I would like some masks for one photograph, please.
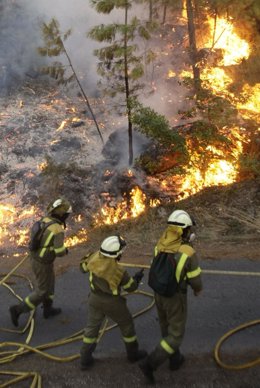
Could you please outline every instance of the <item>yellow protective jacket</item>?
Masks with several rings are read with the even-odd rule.
[[[186,292],[188,283],[196,293],[202,290],[202,286],[201,271],[196,253],[194,249],[190,245],[182,243],[182,236],[183,230],[178,226],[173,225],[169,225],[163,233],[158,242],[155,248],[155,255],[162,251],[175,254],[175,259],[177,263],[176,270],[176,278],[179,285],[180,291]]]
[[[109,295],[120,295],[121,288],[127,292],[131,292],[135,291],[138,287],[138,285],[134,278],[130,276],[126,270],[121,266],[120,266],[115,258],[110,258],[103,255],[98,250],[97,252],[88,254],[81,259],[80,266],[81,272],[89,272],[89,279],[92,292],[99,294],[103,293]]]
[[[67,252],[66,248],[64,244],[64,232],[63,223],[59,220],[53,217],[45,216],[42,221],[47,223],[53,221],[55,222],[48,226],[44,232],[41,241],[41,247],[36,251],[31,253],[33,258],[38,261],[48,264],[53,262],[56,257],[60,257],[64,256]]]

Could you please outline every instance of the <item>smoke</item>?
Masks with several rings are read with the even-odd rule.
[[[124,23],[124,14],[122,10],[113,10],[110,15],[98,14],[88,0],[43,0],[11,0],[0,0],[0,50],[1,54],[0,61],[0,94],[4,95],[21,82],[29,78],[39,77],[39,70],[42,66],[55,60],[61,61],[67,68],[68,76],[71,70],[67,60],[64,56],[60,58],[46,58],[39,55],[37,48],[44,46],[41,28],[43,22],[49,23],[53,17],[59,22],[61,32],[65,33],[70,28],[73,32],[64,43],[67,52],[82,86],[88,97],[95,97],[97,93],[97,83],[99,79],[97,72],[97,60],[92,51],[98,47],[98,43],[87,37],[88,31],[96,25],[114,22]],[[146,86],[142,91],[139,99],[144,105],[152,108],[158,113],[166,116],[172,125],[179,125],[180,119],[178,113],[187,103],[187,90],[179,81],[179,77],[167,78],[167,73],[171,68],[175,69],[183,67],[183,58],[181,54],[182,49],[177,40],[183,36],[183,31],[177,30],[175,36],[170,28],[167,33],[172,34],[173,44],[166,56],[164,39],[148,41],[139,45],[139,49],[143,52],[153,45],[157,54],[157,60],[151,65],[146,67],[145,80]],[[143,5],[136,5],[132,10],[132,14],[147,20],[149,15],[148,7]],[[80,90],[70,87],[67,92],[72,94]],[[137,12],[137,7],[141,7]]]
[[[124,11],[115,9],[108,15],[98,14],[88,0],[46,0],[42,1],[38,0],[0,0],[0,81],[1,92],[5,93],[10,87],[16,85],[26,77],[34,77],[41,66],[55,59],[41,57],[38,53],[37,48],[43,46],[41,27],[43,22],[48,23],[53,17],[57,20],[63,33],[69,29],[73,32],[64,43],[75,70],[88,96],[96,95],[98,76],[96,71],[97,59],[93,54],[93,50],[98,47],[98,43],[88,38],[86,33],[94,26],[113,22],[124,23]],[[164,114],[168,117],[174,116],[178,111],[183,96],[184,88],[180,86],[176,80],[166,81],[166,75],[171,66],[170,57],[165,56],[161,51],[157,49],[159,59],[151,68],[147,67],[146,72],[146,82],[148,79],[148,88],[141,98],[143,103],[156,109],[160,114]],[[148,20],[148,7],[144,8],[144,5],[135,5],[132,11],[132,15],[142,15],[143,19]],[[154,76],[161,79],[157,88],[150,93],[149,84],[153,83]],[[58,58],[64,65],[69,67],[66,58]],[[177,55],[173,52],[176,63]],[[157,43],[162,46],[163,40]],[[141,47],[142,51],[149,47]]]
[[[41,28],[43,22],[48,23],[53,17],[57,20],[63,33],[70,29],[72,30],[72,34],[64,43],[69,56],[70,56],[73,66],[83,83],[88,89],[88,94],[95,92],[97,79],[96,69],[97,61],[93,54],[94,48],[97,48],[97,43],[87,37],[87,33],[94,25],[104,23],[111,22],[111,16],[97,13],[86,0],[76,0],[72,2],[68,0],[50,0],[40,1],[22,0],[16,1],[4,0],[0,0],[0,48],[1,52],[0,67],[0,84],[2,91],[7,89],[28,75],[32,76],[48,59],[41,57],[38,53],[37,48],[43,45]],[[113,12],[113,21],[122,21],[122,11],[118,10]],[[69,66],[66,58],[58,58],[65,66]]]

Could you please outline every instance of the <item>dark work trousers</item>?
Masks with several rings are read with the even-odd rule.
[[[155,294],[155,299],[161,331],[162,337],[160,342],[147,358],[147,361],[151,368],[155,370],[160,365],[168,358],[172,357],[176,353],[178,352],[184,336],[187,316],[187,294],[179,292],[171,297],[166,297]]]
[[[31,265],[35,278],[34,284],[35,288],[33,292],[26,297],[24,301],[31,310],[41,303],[52,299],[54,295],[55,279],[54,268],[54,264],[50,263],[46,264],[38,261],[31,257]]]
[[[182,342],[184,336],[187,317],[187,294],[179,292],[171,297],[165,297],[155,294],[155,300],[161,331],[162,336],[165,341],[175,350],[179,348]]]
[[[127,306],[126,299],[120,295],[116,296],[103,294],[97,294],[90,292],[88,300],[88,310],[87,325],[84,332],[83,343],[81,350],[82,359],[89,357],[89,353],[92,353],[94,348],[93,345],[97,343],[99,331],[106,316],[118,324],[120,330],[123,337],[124,342],[128,343],[131,342],[136,342],[136,334],[132,316]]]

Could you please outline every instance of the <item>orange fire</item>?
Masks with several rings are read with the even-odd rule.
[[[213,44],[215,48],[220,48],[224,50],[223,65],[226,66],[231,65],[235,65],[239,63],[244,59],[248,58],[250,53],[250,49],[249,45],[246,41],[242,39],[235,33],[234,28],[232,24],[229,20],[222,18],[218,18],[216,24],[215,35],[214,32],[214,19],[209,19],[211,34],[210,39],[205,43],[204,47],[208,47],[211,48]],[[214,33],[215,38],[215,42],[211,41]]]
[[[79,230],[76,235],[70,236],[65,239],[65,245],[68,247],[72,247],[87,241],[88,240],[87,231],[87,230],[83,228]]]
[[[32,206],[31,208],[23,210],[18,212],[15,206],[8,204],[0,204],[0,224],[1,222],[0,231],[0,245],[3,245],[5,243],[14,243],[14,242],[18,245],[24,245],[28,241],[29,227],[28,225],[32,216],[36,213],[36,209]]]
[[[204,67],[201,71],[202,86],[211,90],[214,94],[230,101],[236,107],[243,118],[248,118],[259,120],[260,102],[260,84],[253,86],[245,85],[238,96],[234,95],[229,88],[233,81],[229,73],[225,72],[225,66],[235,66],[250,55],[250,48],[247,42],[242,39],[236,34],[230,20],[218,19],[215,32],[213,19],[209,19],[211,34],[201,43],[201,47],[216,48],[222,49],[223,55],[223,61],[221,67]],[[237,178],[239,157],[243,151],[243,144],[248,141],[245,128],[235,127],[228,130],[219,128],[231,142],[231,151],[233,158],[233,162],[227,160],[224,151],[212,146],[207,146],[213,156],[206,168],[203,172],[200,165],[200,155],[193,150],[188,140],[187,145],[190,152],[190,164],[184,175],[168,177],[159,183],[164,192],[173,187],[179,200],[187,197],[198,192],[204,188],[216,185],[226,185],[235,182]],[[103,224],[110,225],[129,218],[135,218],[144,213],[147,207],[156,207],[161,203],[159,199],[148,200],[144,192],[137,185],[118,203],[105,204],[93,218],[96,226]],[[0,246],[9,241],[18,245],[23,245],[28,242],[29,229],[38,210],[32,207],[24,211],[18,211],[15,206],[8,204],[0,204]],[[82,228],[73,236],[66,237],[66,245],[71,247],[88,240],[87,231]],[[57,131],[64,129],[68,123],[77,122],[77,118],[71,118],[62,121]],[[61,100],[53,100],[51,106],[42,105],[43,109],[54,109],[57,104],[62,104]],[[192,77],[191,71],[183,70],[181,77]],[[168,70],[167,77],[171,78],[177,76],[173,70]],[[47,167],[45,162],[37,166],[41,171]],[[78,223],[83,222],[80,214],[74,222]],[[108,177],[113,173],[107,169],[104,175]],[[133,176],[133,172],[128,169],[127,176]],[[76,113],[75,108],[71,108],[71,113]],[[213,43],[213,34],[216,38]],[[113,126],[119,123],[112,123]],[[19,229],[15,226],[19,225]]]
[[[9,242],[10,246],[14,244],[17,246],[27,246],[29,240],[30,228],[35,220],[35,219],[39,217],[37,209],[33,206],[28,209],[22,210],[16,210],[19,209],[11,204],[0,204],[0,246],[4,244],[7,248]],[[71,247],[84,242],[88,240],[87,233],[87,229],[82,228],[77,231],[76,235],[68,236],[65,240],[65,246]],[[75,218],[75,222],[79,223],[82,221],[82,217],[83,216],[79,215]]]
[[[94,223],[97,227],[97,225],[104,224],[108,225],[117,223],[122,220],[129,218],[136,218],[145,211],[146,205],[146,196],[138,186],[135,186],[130,192],[130,199],[128,200],[125,198],[119,203],[115,206],[111,207],[106,204],[102,207],[100,212],[94,215]]]

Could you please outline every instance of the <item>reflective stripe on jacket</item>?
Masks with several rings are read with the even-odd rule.
[[[117,296],[115,295],[120,295],[122,289],[127,292],[134,292],[138,287],[138,285],[134,278],[129,275],[127,271],[120,266],[120,270],[122,274],[119,281],[115,287],[111,287],[106,279],[100,276],[98,276],[92,271],[88,270],[88,263],[92,257],[98,253],[89,254],[82,259],[80,264],[80,268],[82,272],[89,272],[89,279],[91,290],[96,293],[102,293]],[[103,260],[112,260],[106,258]],[[105,273],[103,276],[105,277]]]
[[[192,247],[186,244],[184,244],[179,247],[177,252],[169,252],[175,254],[175,259],[177,263],[176,270],[176,279],[180,286],[180,290],[186,292],[188,283],[194,291],[198,292],[202,290],[201,270],[199,266],[197,255]],[[157,250],[155,247],[155,253]]]
[[[64,244],[64,231],[62,222],[51,217],[44,217],[43,220],[45,222],[56,221],[56,222],[48,226],[44,232],[41,241],[41,247],[32,255],[35,259],[43,262],[50,263],[54,261],[56,257],[63,257],[66,253],[66,248]]]

